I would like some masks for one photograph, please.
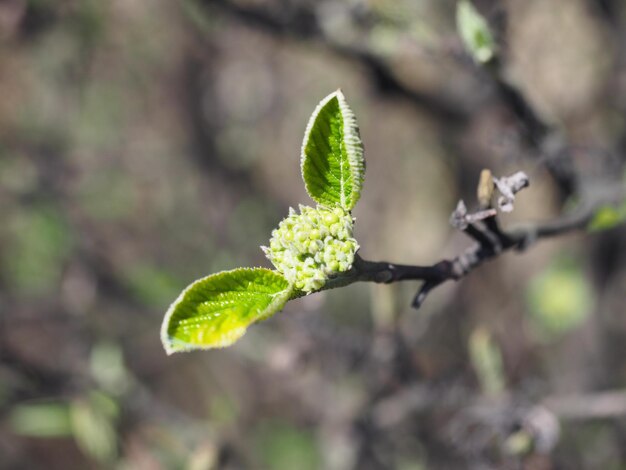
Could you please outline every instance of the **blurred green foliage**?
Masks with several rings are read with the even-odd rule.
[[[211,425],[225,427],[235,424],[241,411],[236,400],[231,396],[224,394],[217,394],[211,398],[209,410],[209,418]]]
[[[124,99],[124,92],[118,88],[121,84],[116,81],[94,80],[83,91],[71,124],[71,132],[77,146],[85,146],[90,152],[111,150],[120,142],[120,130],[125,124],[129,111],[124,107],[128,105]]]
[[[526,430],[522,429],[514,433],[506,440],[505,445],[507,452],[513,455],[526,455],[532,450],[533,442],[533,438],[531,434]]]
[[[413,460],[408,460],[406,461],[400,461],[400,462],[398,466],[398,470],[427,470],[428,468],[425,463]]]
[[[593,232],[607,230],[616,227],[625,221],[626,221],[626,200],[620,206],[604,206],[598,209],[588,226],[588,229]]]
[[[275,470],[318,470],[322,468],[322,461],[313,435],[306,430],[285,422],[269,422],[261,424],[256,433],[257,449],[264,463],[264,468]]]
[[[80,398],[73,401],[70,406],[70,413],[73,435],[79,447],[85,454],[102,463],[111,462],[117,456],[117,438],[116,423],[119,412],[117,403],[105,394],[97,391],[92,391],[84,398]]]
[[[462,40],[466,48],[471,55],[477,62],[482,63],[489,61],[494,56],[496,47],[494,39],[488,24],[483,17],[469,0],[460,0],[457,4],[457,27]]]
[[[2,266],[6,277],[16,290],[21,292],[25,295],[40,296],[51,293],[58,289],[64,262],[71,249],[72,243],[72,235],[63,215],[53,204],[40,204],[14,215],[8,222],[8,238],[6,242],[7,249],[3,254],[3,261]]]
[[[92,217],[97,220],[110,222],[131,217],[137,207],[135,203],[137,196],[137,191],[132,182],[122,174],[117,172],[104,169],[96,174],[86,177],[84,181],[80,186],[77,196],[77,198],[82,208]]]
[[[497,344],[487,329],[483,327],[479,327],[473,330],[469,338],[469,349],[471,361],[479,379],[481,387],[486,394],[495,394],[503,392],[505,389],[504,373],[501,352]]]
[[[125,363],[122,350],[118,344],[108,341],[101,341],[92,347],[89,364],[92,377],[101,388],[114,395],[119,395],[125,392],[128,388],[130,379]]]
[[[119,412],[117,403],[105,394],[97,391],[91,391],[84,396],[68,402],[33,403],[18,405],[13,408],[9,417],[9,422],[13,432],[24,436],[42,438],[52,438],[73,437],[85,454],[100,462],[109,462],[116,457],[117,439],[116,423]]]
[[[561,258],[556,260],[550,265],[529,284],[527,292],[527,300],[530,319],[537,333],[546,340],[554,339],[580,326],[591,314],[594,303],[592,289],[581,267],[573,259]]]
[[[70,409],[67,403],[52,402],[50,403],[42,403],[24,404],[16,406],[12,409],[9,421],[13,432],[21,435],[33,437],[64,437],[72,435],[73,430],[70,415]]]

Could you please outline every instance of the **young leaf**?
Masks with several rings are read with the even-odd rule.
[[[301,151],[301,170],[306,189],[311,198],[320,204],[332,207],[338,205],[347,211],[352,210],[359,199],[364,177],[365,165],[363,154],[363,147],[355,117],[340,89],[322,100],[313,112],[306,129]]]
[[[281,274],[264,268],[240,268],[234,270],[221,272],[198,280],[187,287],[167,310],[161,330],[161,339],[167,353],[224,347],[232,344],[243,335],[250,324],[268,317],[280,310],[289,299],[293,289]]]
[[[477,62],[484,63],[488,61],[494,56],[496,47],[491,31],[486,21],[469,0],[460,0],[457,5],[457,29],[466,48]]]

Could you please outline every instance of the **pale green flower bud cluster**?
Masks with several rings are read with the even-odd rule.
[[[353,219],[350,214],[339,207],[328,209],[319,207],[315,208],[300,205],[300,215],[291,208],[289,214],[272,233],[269,247],[261,247],[278,271],[298,289],[308,293],[320,289],[331,275],[349,270],[354,262],[354,257],[359,246],[352,236],[353,228]]]

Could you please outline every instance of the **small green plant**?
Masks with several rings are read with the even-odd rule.
[[[489,170],[483,170],[477,189],[478,212],[471,212],[461,199],[450,218],[451,225],[476,242],[453,258],[442,260],[430,266],[406,265],[363,260],[358,254],[359,244],[353,236],[354,219],[351,214],[360,196],[365,170],[363,147],[355,117],[339,89],[321,101],[314,111],[306,128],[301,153],[301,171],[307,192],[316,203],[316,207],[299,206],[299,212],[292,210],[273,232],[268,247],[261,247],[276,269],[256,268],[240,268],[211,275],[194,282],[185,289],[168,309],[161,328],[161,339],[167,353],[229,346],[243,335],[252,323],[268,318],[283,308],[287,301],[322,290],[345,286],[357,282],[387,283],[410,280],[423,281],[411,305],[417,309],[433,289],[445,282],[458,280],[486,261],[510,250],[525,250],[538,239],[588,227],[591,219],[593,228],[606,228],[622,221],[621,215],[609,214],[609,219],[601,213],[593,217],[597,208],[607,204],[602,201],[560,220],[523,229],[503,230],[496,219],[498,211],[511,212],[517,193],[529,185],[528,177],[522,172],[503,177],[494,177]]]
[[[167,353],[229,346],[243,335],[250,324],[267,318],[282,309],[288,300],[312,293],[328,287],[331,280],[337,281],[352,268],[359,245],[353,237],[354,220],[351,213],[360,196],[365,170],[363,147],[355,117],[342,92],[338,90],[322,100],[314,111],[306,128],[301,153],[301,170],[307,192],[316,203],[316,207],[299,206],[299,213],[291,209],[289,214],[272,233],[269,247],[261,247],[276,270],[261,268],[242,268],[222,272],[197,280],[186,288],[168,309],[161,330],[161,338]],[[340,285],[354,282],[347,279]]]

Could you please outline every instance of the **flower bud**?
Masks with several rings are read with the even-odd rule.
[[[308,293],[321,289],[331,275],[349,270],[352,266],[355,254],[359,247],[352,235],[353,229],[353,219],[350,214],[339,207],[329,209],[320,207],[315,208],[299,205],[300,215],[290,208],[288,217],[281,221],[277,229],[272,232],[269,248],[262,249],[280,273],[298,289]]]

